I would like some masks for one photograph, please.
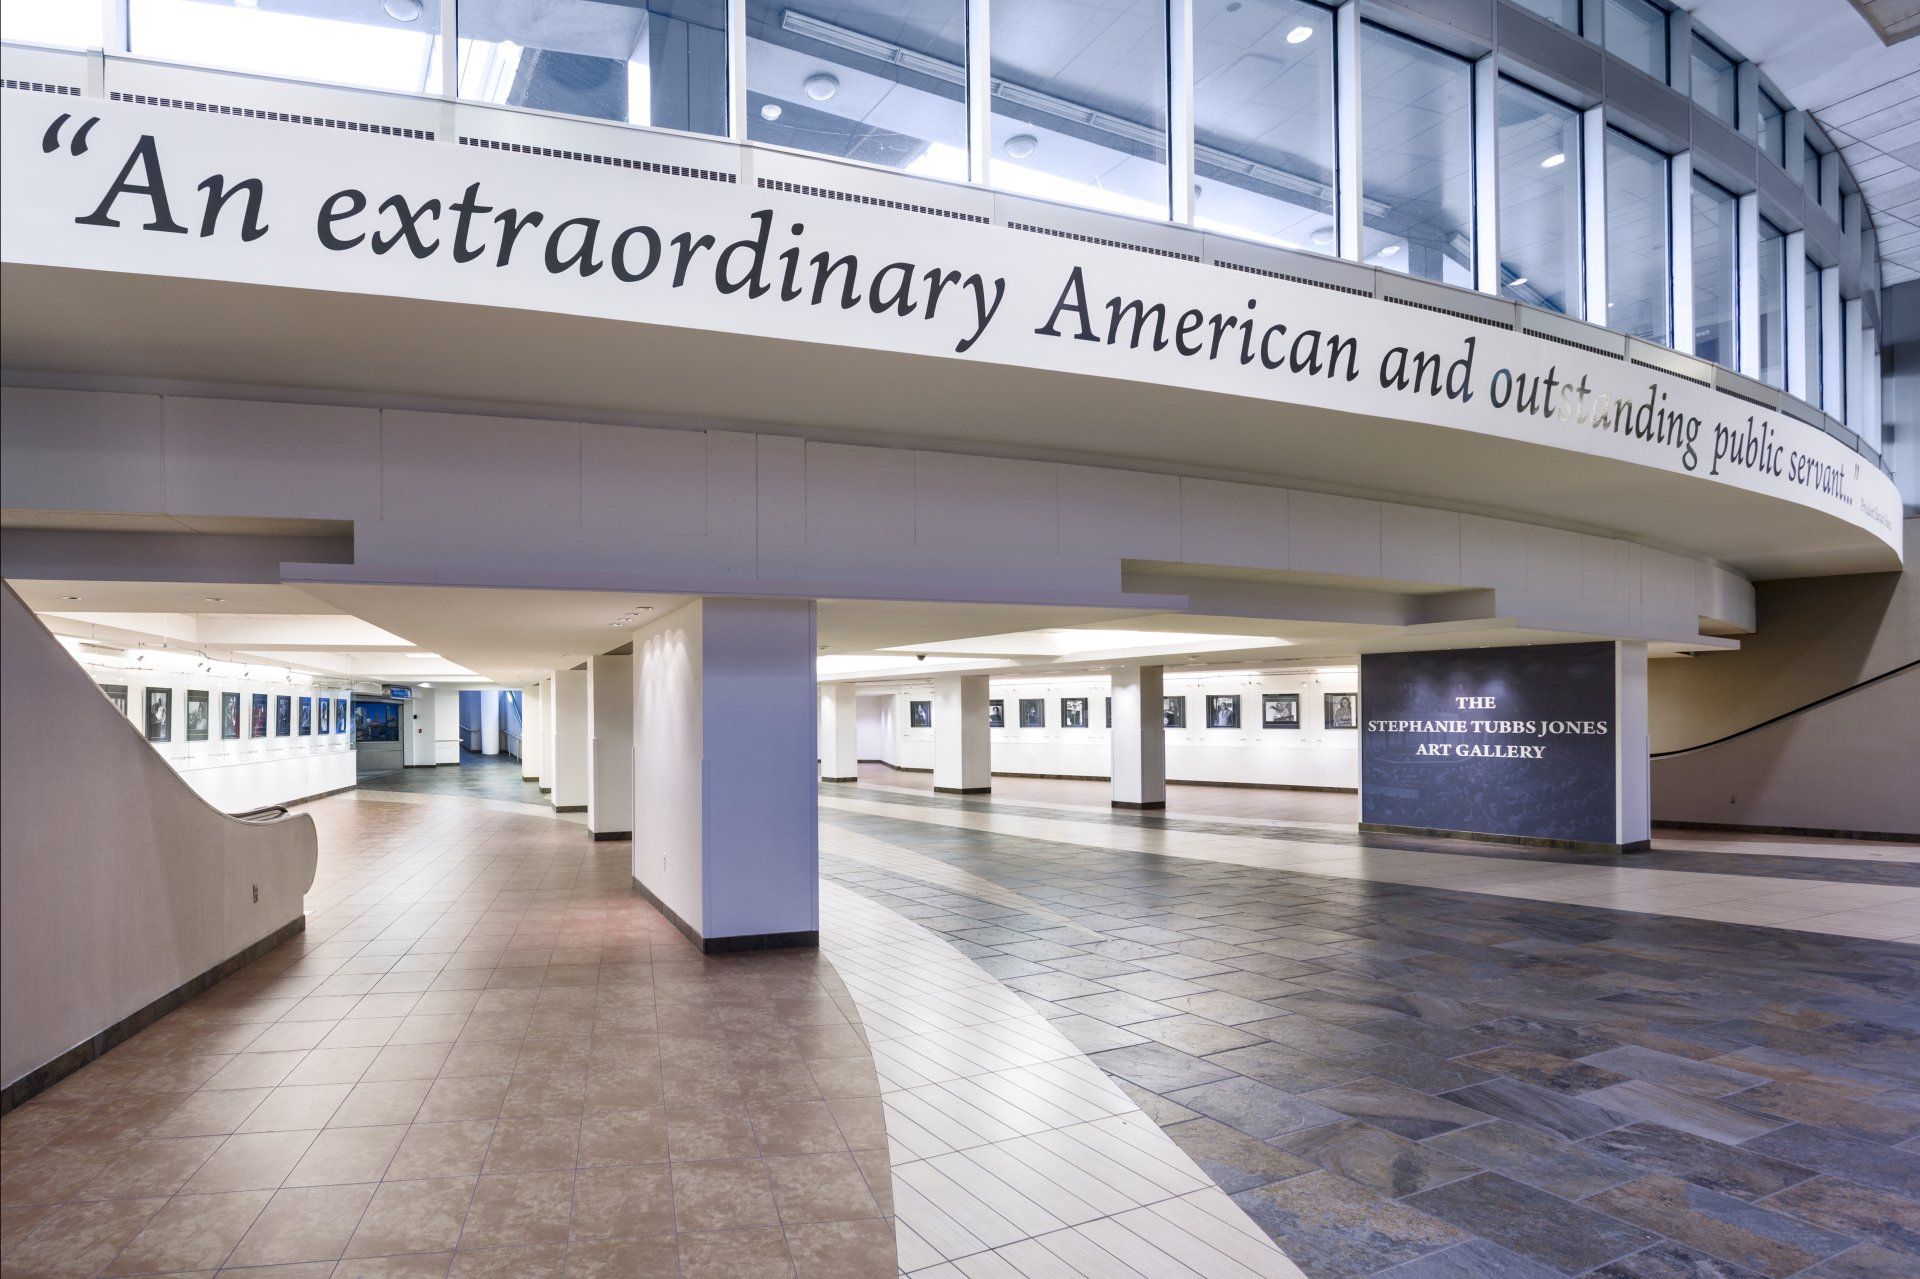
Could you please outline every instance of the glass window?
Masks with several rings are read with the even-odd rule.
[[[1363,215],[1362,258],[1370,265],[1465,287],[1472,285],[1472,70],[1467,61],[1368,24],[1361,37]]]
[[[1737,125],[1737,78],[1735,61],[1708,41],[1696,35],[1692,39],[1691,58],[1691,99],[1729,125]]]
[[[1582,30],[1581,13],[1581,0],[1513,0],[1518,6],[1550,21],[1576,34],[1580,34]]]
[[[104,7],[98,3],[77,2],[73,0],[0,0],[0,40],[92,49],[102,48],[104,43]]]
[[[1499,170],[1498,240],[1501,296],[1578,317],[1582,312],[1580,113],[1504,78],[1499,82],[1497,103]]]
[[[1608,52],[1664,83],[1668,77],[1668,24],[1666,11],[1646,0],[1605,0],[1603,21],[1605,46]]]
[[[1169,217],[1169,175],[1167,155],[1168,53],[1165,0],[994,0],[990,33],[993,87],[990,177],[994,185],[1014,193],[1147,217]]]
[[[968,177],[965,52],[967,0],[924,0],[911,6],[811,1],[799,5],[746,0],[747,133],[750,139],[957,181]]]
[[[1786,364],[1786,234],[1763,217],[1759,223],[1758,272],[1760,378],[1772,386],[1784,389]]]
[[[1759,138],[1761,147],[1765,155],[1779,165],[1785,166],[1785,107],[1779,101],[1763,90],[1759,95]]]
[[[1202,227],[1328,253],[1335,252],[1334,175],[1335,54],[1333,13],[1315,4],[1286,0],[1250,5],[1228,0],[1196,0],[1194,10],[1195,222]]]
[[[1670,343],[1670,202],[1668,157],[1609,128],[1605,145],[1605,201],[1608,327],[1655,343]]]
[[[439,93],[439,8],[429,0],[396,0],[390,5],[314,6],[342,16],[321,17],[301,12],[262,9],[238,0],[129,0],[127,14],[130,51],[138,55],[280,77],[410,93]]]
[[[637,0],[624,4],[577,0],[459,0],[460,96],[483,101],[628,123],[718,135],[727,133],[725,0]]]
[[[1823,407],[1825,326],[1824,321],[1824,300],[1821,269],[1809,258],[1805,264],[1804,288],[1805,358],[1805,401],[1816,408]]]
[[[1818,149],[1809,141],[1803,139],[1803,160],[1802,183],[1804,188],[1819,200],[1823,188],[1822,177],[1822,156]]]
[[[1730,368],[1738,367],[1738,202],[1735,196],[1708,180],[1696,175],[1691,183],[1694,355]]]

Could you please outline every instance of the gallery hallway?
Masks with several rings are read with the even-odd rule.
[[[306,933],[4,1118],[5,1274],[163,1273],[303,1262],[278,1274],[766,1274],[979,1276],[1549,1276],[1885,1277],[1920,1265],[1920,947],[1891,939],[1920,937],[1920,848],[1893,845],[1696,839],[1621,863],[1480,845],[1362,838],[1337,820],[1105,812],[1056,784],[961,799],[871,782],[822,788],[823,950],[703,960],[627,886],[629,845],[587,841],[581,821],[521,796],[453,791],[446,768],[312,804],[323,850]]]

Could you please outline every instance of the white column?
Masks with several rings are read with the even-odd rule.
[[[1607,322],[1608,273],[1605,199],[1606,133],[1602,108],[1595,107],[1584,111],[1581,116],[1582,216],[1586,267],[1584,297],[1584,318],[1591,323],[1604,326]]]
[[[550,800],[556,811],[585,811],[588,799],[589,744],[588,733],[588,673],[582,669],[554,672],[552,717],[553,729],[551,752],[552,776]]]
[[[543,701],[543,684],[522,687],[522,729],[521,760],[523,780],[538,783],[541,775],[545,741]]]
[[[554,708],[556,700],[555,677],[551,674],[541,681],[541,718],[535,730],[541,738],[540,767],[537,778],[541,791],[550,794],[553,786],[553,762],[555,754],[555,723]]]
[[[988,723],[988,678],[983,675],[956,675],[935,677],[933,706],[935,746],[934,789],[939,793],[983,793],[991,790],[991,765]]]
[[[820,685],[818,700],[818,747],[820,780],[831,782],[854,782],[858,780],[857,707],[857,687],[849,682]]]
[[[1335,207],[1338,256],[1351,261],[1362,261],[1363,216],[1362,191],[1361,101],[1359,77],[1361,23],[1359,0],[1346,0],[1335,12],[1336,106],[1336,126]]]
[[[1627,849],[1651,840],[1648,684],[1648,651],[1646,643],[1622,641],[1615,644],[1616,748],[1616,842]]]
[[[1194,222],[1196,173],[1195,147],[1193,23],[1193,0],[1171,0],[1168,11],[1169,84],[1170,94],[1168,107],[1169,137],[1170,213],[1172,222],[1190,225]]]
[[[1490,53],[1473,64],[1473,93],[1472,97],[1474,205],[1474,273],[1477,290],[1496,297],[1500,290],[1498,163],[1498,58]]]
[[[1807,375],[1807,357],[1809,342],[1818,343],[1818,333],[1809,333],[1806,323],[1805,231],[1794,231],[1785,236],[1785,277],[1786,339],[1784,355],[1786,363],[1785,390],[1803,400],[1809,399],[1809,381]]]
[[[634,635],[634,758],[636,826],[632,858],[633,884],[664,910],[688,937],[707,952],[818,944],[818,864],[816,615],[813,601],[702,599],[649,624]]]
[[[499,690],[489,688],[479,690],[480,726],[480,754],[491,756],[500,754]]]
[[[1166,797],[1165,762],[1165,735],[1163,715],[1163,668],[1156,666],[1116,668],[1111,677],[1113,723],[1110,735],[1112,807],[1164,809]]]
[[[976,185],[987,186],[991,179],[991,62],[990,17],[988,0],[967,0],[966,42],[967,46],[967,100],[969,180]]]
[[[1672,300],[1670,322],[1673,349],[1689,355],[1694,354],[1694,339],[1692,172],[1691,152],[1682,152],[1672,157],[1669,164],[1671,241],[1670,294]]]
[[[632,657],[625,655],[599,655],[588,659],[588,732],[589,750],[587,810],[589,832],[594,840],[630,838],[634,828],[633,708]]]

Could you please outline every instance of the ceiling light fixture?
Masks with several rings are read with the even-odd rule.
[[[836,93],[841,85],[837,76],[824,72],[819,72],[807,77],[802,86],[808,97],[815,101],[822,102],[830,100]]]
[[[1547,169],[1557,168],[1564,163],[1567,157],[1564,153],[1555,153],[1542,160],[1540,167]]]
[[[760,107],[759,112],[761,118],[767,121],[777,121],[783,113],[783,108],[779,103],[767,102]]]
[[[383,9],[389,17],[396,21],[410,23],[418,20],[424,10],[419,0],[384,0]]]
[[[1400,251],[1401,245],[1393,244],[1385,247],[1380,251],[1380,256],[1385,257],[1389,257],[1396,256]]]
[[[1286,37],[1287,43],[1296,45],[1304,42],[1314,35],[1313,28],[1302,24],[1290,30]]]
[[[1330,226],[1317,229],[1313,232],[1311,237],[1314,244],[1322,246],[1331,244],[1335,237],[1335,230]]]
[[[1004,145],[1004,150],[1008,157],[1017,160],[1030,157],[1037,148],[1037,138],[1031,133],[1020,133],[1008,138]]]
[[[1526,285],[1528,282],[1528,277],[1523,276],[1516,278],[1509,283],[1509,287],[1516,288]]]

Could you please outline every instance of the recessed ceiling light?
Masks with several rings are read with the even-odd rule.
[[[1528,284],[1528,277],[1523,276],[1515,279],[1510,282],[1509,287],[1517,288]]]
[[[1317,245],[1325,246],[1332,243],[1335,237],[1335,232],[1331,226],[1316,229],[1312,234],[1312,241]]]
[[[1400,251],[1400,246],[1396,244],[1392,244],[1387,246],[1381,250],[1381,257],[1391,257],[1397,255]]]
[[[841,85],[837,76],[824,72],[820,72],[807,77],[802,86],[807,95],[811,100],[823,102],[831,99]]]
[[[1037,137],[1028,133],[1021,133],[1008,138],[1004,145],[1004,150],[1008,157],[1018,160],[1030,157],[1037,148]]]
[[[1311,38],[1314,33],[1313,28],[1304,25],[1294,27],[1289,31],[1286,38],[1289,44],[1300,44]]]
[[[383,8],[389,17],[400,22],[414,22],[420,17],[423,10],[420,0],[384,0]]]
[[[1542,160],[1540,167],[1547,169],[1557,168],[1565,162],[1567,156],[1563,153],[1555,153]]]
[[[767,102],[760,107],[759,114],[764,120],[771,121],[779,120],[783,112],[782,106],[774,102]]]

